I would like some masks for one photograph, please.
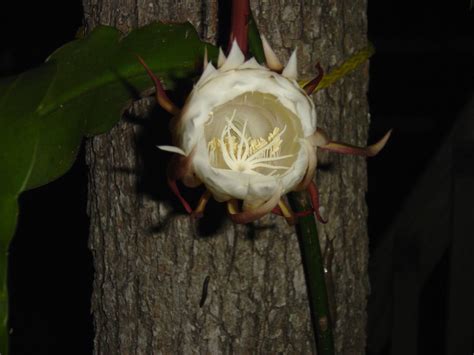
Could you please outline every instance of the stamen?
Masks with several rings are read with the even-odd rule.
[[[271,162],[274,162],[293,157],[293,154],[280,155],[283,141],[281,137],[285,133],[287,126],[285,125],[282,129],[276,127],[269,133],[267,138],[261,137],[252,137],[246,135],[248,124],[248,120],[244,120],[242,130],[234,122],[235,120],[236,110],[234,109],[230,118],[226,117],[226,123],[219,138],[215,137],[208,142],[208,151],[210,162],[215,166],[219,164],[219,156],[230,170],[252,174],[273,176],[282,174],[290,168],[289,166],[279,165],[275,165]],[[268,173],[264,174],[261,169],[271,169]],[[260,169],[260,171],[255,170]]]
[[[246,139],[241,139],[238,149],[237,156],[240,160],[242,157],[241,152],[242,154],[242,148],[245,141],[246,143]],[[245,137],[245,132],[248,121],[247,119],[244,123],[244,126],[242,132],[242,136]],[[248,147],[248,142],[247,145]]]
[[[273,137],[271,133],[269,136],[268,142],[263,146],[260,148],[249,157],[249,159],[254,160],[258,154],[262,153],[267,156],[268,150],[268,149],[274,147],[272,146],[277,145],[276,151],[279,151],[280,146],[282,142],[280,138],[282,134],[286,131],[286,125],[285,125],[282,131],[277,134],[279,135],[274,136]],[[275,131],[278,128],[275,128],[274,133]]]

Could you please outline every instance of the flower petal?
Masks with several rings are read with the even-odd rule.
[[[323,219],[320,213],[319,192],[316,184],[315,184],[312,180],[308,186],[308,191],[310,195],[311,201],[312,206],[315,214],[318,221],[326,225],[327,221],[327,220]]]
[[[148,75],[154,83],[155,88],[156,92],[156,99],[160,106],[168,112],[174,115],[178,115],[180,113],[180,109],[170,100],[165,91],[160,79],[157,77],[140,56],[137,57],[139,61],[145,69]]]
[[[321,149],[339,153],[353,155],[363,156],[368,157],[372,157],[378,154],[383,148],[387,142],[391,134],[392,130],[389,130],[379,141],[372,145],[365,147],[359,147],[343,143],[336,142],[330,141],[329,143],[320,146]]]
[[[189,204],[184,198],[181,194],[179,189],[176,183],[176,180],[174,179],[169,178],[167,179],[168,185],[177,198],[178,198],[185,209],[190,215],[193,211]]]
[[[168,178],[171,180],[182,180],[185,185],[189,187],[195,187],[200,185],[201,181],[194,172],[194,169],[192,165],[193,158],[195,155],[195,149],[193,149],[190,154],[185,156],[178,154],[174,154],[171,159],[168,165],[167,172]]]
[[[185,152],[180,148],[175,146],[165,145],[160,145],[156,147],[160,148],[159,149],[164,151],[181,155],[185,157],[187,156]]]
[[[282,73],[282,76],[292,80],[296,80],[297,78],[297,54],[296,56],[297,49],[295,49],[290,57],[290,58],[287,64]]]
[[[266,62],[267,67],[272,70],[277,72],[281,72],[283,70],[283,66],[274,52],[266,39],[264,35],[261,35],[261,39],[265,56]]]
[[[203,83],[205,81],[213,74],[217,71],[211,62],[206,67],[206,68],[202,74],[197,84]]]
[[[235,207],[229,206],[232,203],[229,201],[228,206],[229,216],[234,223],[243,224],[255,221],[256,220],[271,212],[274,207],[277,206],[281,196],[280,194],[281,190],[277,190],[271,198],[257,207],[253,209],[245,210],[241,212],[233,213],[235,211]]]
[[[307,188],[314,176],[316,167],[317,165],[317,157],[315,148],[312,146],[310,142],[306,138],[305,142],[305,146],[308,156],[308,166],[305,175],[302,180],[295,189],[295,191],[301,191]]]
[[[312,136],[308,137],[308,139],[314,147],[320,147],[326,145],[330,143],[330,139],[325,131],[319,128],[317,128],[315,132]]]
[[[217,67],[219,68],[225,63],[226,59],[226,57],[221,47],[219,47],[219,51],[218,58]]]
[[[252,58],[248,60],[241,65],[240,64],[239,69],[255,69],[268,70],[267,68],[263,67],[257,62],[255,58],[252,57]]]
[[[316,65],[316,70],[317,68],[318,72],[317,76],[303,86],[303,88],[307,94],[307,95],[311,95],[318,86],[321,81],[322,80],[324,75],[324,71],[321,66],[319,62]]]
[[[205,208],[211,196],[211,193],[206,188],[206,190],[202,195],[200,198],[197,206],[192,213],[193,217],[197,218],[201,218],[203,216]]]
[[[234,40],[232,44],[231,50],[226,60],[222,66],[220,68],[221,71],[225,71],[236,68],[240,65],[245,62],[245,57],[242,52],[238,45],[236,40]]]

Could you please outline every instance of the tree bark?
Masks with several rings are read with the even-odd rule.
[[[95,354],[213,353],[315,353],[303,269],[296,235],[282,218],[268,216],[250,226],[232,225],[224,215],[224,205],[213,204],[202,222],[194,223],[174,201],[164,185],[165,164],[155,145],[162,143],[167,117],[150,110],[150,100],[143,100],[135,105],[135,112],[145,113],[140,125],[124,118],[111,132],[89,140],[87,147],[87,162],[90,168],[89,211],[91,221],[90,242],[96,271],[92,307],[95,323]],[[319,226],[323,251],[327,238],[334,239],[334,259],[332,266],[337,312],[335,332],[337,354],[361,354],[365,352],[366,302],[368,291],[367,260],[368,256],[366,193],[366,164],[363,158],[318,153],[320,166],[317,175],[321,198],[329,224]],[[272,1],[259,0],[250,2],[258,24],[281,59],[286,62],[293,49],[297,45],[300,76],[307,79],[315,74],[314,64],[319,60],[327,71],[366,45],[366,0]],[[216,0],[183,1],[135,0],[83,0],[86,26],[90,29],[99,24],[113,25],[125,32],[156,20],[177,22],[192,21],[203,39],[216,42],[218,7]],[[359,145],[366,144],[369,119],[366,96],[368,73],[367,68],[357,70],[331,87],[314,95],[318,117],[318,126],[324,128],[332,138]],[[209,279],[208,297],[200,308],[203,283],[208,275]]]

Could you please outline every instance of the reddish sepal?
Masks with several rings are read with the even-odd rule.
[[[308,94],[306,95],[311,95],[317,87],[318,85],[321,81],[324,76],[324,71],[319,62],[316,64],[316,68],[318,71],[318,73],[316,77],[306,84],[304,85],[303,89]]]
[[[180,201],[187,212],[187,213],[192,214],[193,212],[193,210],[189,204],[184,198],[181,194],[175,180],[170,178],[168,178],[167,181],[170,188],[175,195]]]
[[[328,220],[324,220],[320,214],[319,210],[320,206],[319,199],[319,194],[318,189],[315,183],[312,181],[308,186],[308,191],[310,195],[311,203],[315,214],[318,221],[326,225],[327,221]]]

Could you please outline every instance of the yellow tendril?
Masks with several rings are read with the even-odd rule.
[[[354,70],[361,65],[375,53],[375,50],[372,44],[369,43],[367,47],[357,52],[350,57],[342,64],[338,67],[335,68],[327,74],[325,74],[323,78],[316,88],[314,92],[327,87],[331,85],[338,80],[346,75],[350,72]],[[301,87],[305,86],[310,80],[307,80],[299,84]]]

